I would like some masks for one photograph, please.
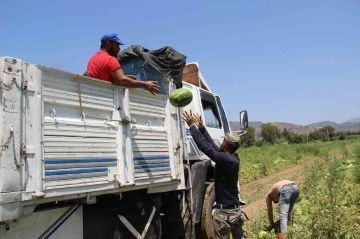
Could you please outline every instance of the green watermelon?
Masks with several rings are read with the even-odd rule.
[[[170,103],[175,107],[183,107],[187,105],[192,102],[193,96],[191,92],[191,91],[185,88],[180,88],[171,92],[170,97],[169,95]]]

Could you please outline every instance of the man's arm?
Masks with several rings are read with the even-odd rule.
[[[192,116],[194,120],[194,122],[198,128],[200,132],[204,135],[205,139],[217,150],[215,151],[220,151],[220,148],[216,145],[211,137],[207,131],[203,123],[202,116],[198,113],[196,113],[192,115],[192,111],[190,117]]]
[[[160,88],[156,83],[156,81],[145,81],[147,82],[135,80],[129,77],[124,74],[121,68],[120,68],[112,72],[111,72],[111,73],[115,81],[114,83],[117,85],[123,86],[129,88],[144,88],[151,92],[153,94],[159,93],[160,92]]]
[[[194,125],[190,127],[190,131],[193,138],[198,148],[213,161],[218,164],[223,164],[229,162],[230,162],[228,158],[229,157],[224,157],[225,153],[219,152],[207,141],[202,133],[198,130],[197,129],[195,125]]]
[[[201,127],[203,128],[199,128],[199,130],[203,135],[208,142],[214,147],[216,151],[220,151],[220,148],[216,145],[211,137],[205,127]]]
[[[156,81],[145,81],[147,82],[135,80],[131,77],[126,76],[121,68],[120,64],[116,58],[112,57],[110,59],[109,57],[108,66],[107,64],[108,69],[111,73],[112,76],[115,81],[114,84],[125,87],[130,88],[144,88],[151,92],[152,94],[156,94],[160,92],[160,87],[158,86]]]
[[[271,188],[270,191],[267,193],[266,198],[267,209],[268,215],[268,219],[271,225],[275,224],[274,223],[273,214],[272,202],[270,194],[271,196]]]

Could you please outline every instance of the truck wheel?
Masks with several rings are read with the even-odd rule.
[[[211,183],[207,188],[205,193],[203,207],[202,211],[201,226],[202,231],[205,231],[206,234],[208,239],[213,239],[214,237],[214,233],[212,221],[212,214],[213,206],[215,202],[215,192],[214,183]]]

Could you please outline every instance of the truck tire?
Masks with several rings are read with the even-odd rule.
[[[211,183],[207,188],[205,193],[203,205],[201,223],[201,228],[203,232],[204,230],[206,234],[208,239],[214,239],[214,233],[212,221],[213,221],[212,216],[213,204],[214,206],[215,200],[215,192],[214,183]]]

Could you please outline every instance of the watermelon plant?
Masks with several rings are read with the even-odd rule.
[[[293,210],[294,220],[288,227],[289,237],[293,239],[312,238],[322,239],[337,238],[351,239],[359,238],[358,228],[360,228],[360,196],[360,186],[356,181],[354,167],[350,166],[360,154],[360,150],[359,143],[353,144],[349,143],[351,147],[346,147],[346,152],[342,147],[344,146],[340,143],[327,145],[337,146],[336,154],[325,154],[322,152],[329,152],[321,150],[320,156],[322,159],[318,163],[306,168],[304,171],[305,182],[301,184],[300,188],[301,192],[300,197]],[[268,224],[267,215],[265,211],[262,212],[245,224],[245,230],[249,238],[269,238],[276,239],[276,235],[273,231],[269,232],[264,230],[264,226]],[[278,210],[274,210],[275,218],[278,218]],[[314,154],[318,152],[311,152]]]

